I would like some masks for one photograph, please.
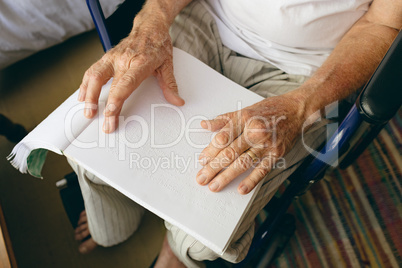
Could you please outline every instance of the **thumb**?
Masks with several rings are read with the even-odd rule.
[[[179,96],[177,84],[173,73],[173,66],[172,62],[166,62],[156,71],[156,76],[158,80],[159,86],[160,86],[162,90],[166,100],[170,103],[177,106],[181,106],[184,105],[185,101]]]

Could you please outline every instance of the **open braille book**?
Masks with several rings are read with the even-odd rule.
[[[83,116],[84,104],[77,101],[78,91],[74,93],[19,143],[15,146],[9,158],[12,164],[23,173],[28,172],[34,176],[41,177],[41,171],[48,150],[67,156],[134,201],[172,224],[182,229],[219,254],[224,252],[259,187],[247,195],[240,195],[237,191],[237,185],[250,173],[245,173],[237,178],[219,193],[210,192],[207,186],[200,186],[196,181],[196,175],[202,166],[198,163],[199,153],[208,145],[214,134],[202,129],[200,125],[201,120],[214,118],[218,115],[246,107],[263,99],[263,98],[231,81],[187,53],[174,48],[174,70],[180,94],[187,103],[179,108],[167,103],[155,78],[151,77],[145,80],[126,101],[122,110],[118,129],[112,134],[102,133],[103,112],[111,82],[107,83],[102,90],[99,103],[99,112],[94,118],[88,119]]]

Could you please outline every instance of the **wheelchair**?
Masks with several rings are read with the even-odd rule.
[[[322,145],[318,155],[309,155],[304,161],[288,179],[288,185],[281,195],[272,199],[264,209],[267,217],[257,229],[248,254],[244,260],[237,264],[230,264],[220,260],[212,262],[206,262],[208,267],[266,267],[280,254],[295,231],[295,218],[287,212],[293,200],[308,191],[313,184],[322,179],[327,169],[332,167],[338,160],[340,168],[345,169],[358,157],[378,134],[388,121],[396,114],[402,103],[402,91],[398,86],[398,78],[402,77],[402,69],[399,65],[402,61],[402,32],[400,32],[375,72],[360,93],[352,107],[331,138]],[[129,33],[132,27],[134,17],[141,9],[144,1],[125,0],[109,18],[105,19],[100,4],[98,0],[87,0],[87,4],[99,35],[102,44],[105,51],[110,49]],[[75,173],[71,173],[57,183],[65,209],[74,228],[78,220],[79,214],[84,208],[83,202]]]

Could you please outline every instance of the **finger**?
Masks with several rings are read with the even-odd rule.
[[[88,85],[89,77],[90,76],[86,74],[88,73],[85,73],[83,79],[79,88],[78,100],[79,102],[83,102],[85,99],[85,97]]]
[[[103,113],[105,116],[102,128],[105,133],[110,133],[114,131],[117,127],[116,123],[116,119],[119,115],[120,114],[120,110],[116,110],[119,108],[114,104],[108,104],[109,100],[110,99],[112,94],[114,94],[114,90],[119,83],[120,79],[124,76],[124,73],[120,72],[119,72],[115,74],[115,75],[112,82],[109,93],[109,97]],[[107,114],[111,114],[112,112],[116,115],[113,115],[107,116]]]
[[[84,115],[88,118],[92,118],[96,113],[98,105],[98,101],[101,90],[103,85],[113,76],[114,72],[113,66],[108,62],[103,61],[99,61],[89,69],[86,73],[87,78],[84,78],[84,81],[87,81],[87,86],[80,89],[80,94],[83,99],[85,99],[85,104]]]
[[[218,155],[200,170],[197,175],[197,182],[202,185],[208,184],[215,176],[217,174],[223,169],[231,164],[245,151],[250,147],[245,140],[244,135],[241,135],[227,147],[218,153]]]
[[[258,164],[254,169],[249,176],[248,176],[239,184],[238,188],[238,192],[241,194],[248,194],[260,181],[264,179],[267,174],[271,171],[273,166],[274,166],[276,159],[277,158],[269,157],[264,157]]]
[[[201,121],[201,125],[203,128],[213,132],[215,132],[221,129],[231,120],[232,116],[233,113],[228,113],[219,116],[211,120],[203,120]]]
[[[111,116],[105,117],[104,122],[102,128],[105,133],[111,133],[117,129],[119,122],[119,118],[120,110],[117,115],[113,116]]]
[[[248,170],[253,164],[253,160],[249,154],[245,153],[243,153],[226,169],[214,178],[209,185],[209,189],[214,192],[217,192],[221,190],[225,187],[233,180],[238,176]]]
[[[206,165],[206,164],[214,159],[219,153],[221,151],[228,146],[242,133],[243,127],[242,121],[234,120],[229,120],[227,124],[218,132],[212,140],[210,144],[201,152],[199,160],[202,165]]]
[[[106,133],[110,133],[114,131],[117,127],[118,123],[118,118],[124,102],[141,83],[145,79],[152,73],[148,65],[133,64],[131,68],[122,75],[117,78],[115,84],[112,84],[107,102],[106,108],[104,113],[105,119],[103,129]]]
[[[172,104],[178,106],[182,106],[185,102],[179,95],[177,84],[174,75],[173,68],[173,64],[171,61],[167,61],[159,68],[158,68],[156,77],[157,77],[160,86],[167,101]]]

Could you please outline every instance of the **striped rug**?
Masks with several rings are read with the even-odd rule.
[[[296,232],[280,257],[273,263],[273,267],[402,267],[402,156],[402,110],[400,110],[368,148],[364,152],[350,167],[344,170],[336,169],[327,174],[325,178],[299,199],[294,201],[290,211],[297,219]]]

